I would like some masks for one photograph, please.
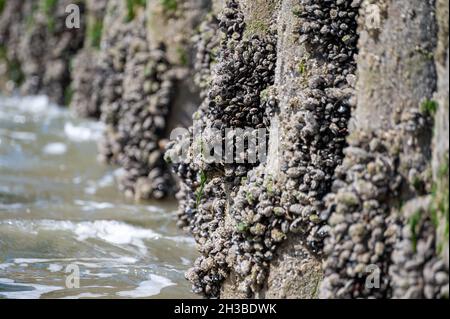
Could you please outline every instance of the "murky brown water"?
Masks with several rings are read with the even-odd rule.
[[[101,133],[101,126],[97,123],[78,119],[67,111],[50,105],[45,97],[0,99],[0,298],[194,298],[189,285],[184,278],[184,273],[195,257],[194,241],[175,227],[175,203],[150,203],[138,205],[128,201],[117,191],[114,181],[119,171],[101,165],[96,162],[96,140]],[[72,269],[80,269],[80,288],[68,288],[67,283],[76,285],[76,272]]]

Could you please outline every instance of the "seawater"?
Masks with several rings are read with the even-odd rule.
[[[180,232],[176,225],[176,202],[154,202],[138,204],[127,200],[118,192],[115,181],[122,171],[98,163],[96,159],[96,145],[104,129],[100,123],[78,118],[68,110],[51,104],[45,96],[34,97],[0,98],[0,298],[195,298],[184,275],[196,256],[195,244],[192,238]]]

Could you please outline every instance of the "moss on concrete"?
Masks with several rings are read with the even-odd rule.
[[[411,234],[412,243],[414,251],[415,252],[417,251],[417,247],[418,235],[420,231],[419,226],[420,228],[422,217],[423,219],[423,215],[421,210],[417,210],[409,219],[409,223]]]
[[[307,72],[307,63],[305,59],[303,59],[299,62],[298,67],[298,71],[301,75],[305,75]]]
[[[189,55],[187,51],[184,47],[181,46],[177,48],[177,51],[180,65],[184,66],[188,66],[189,62]]]
[[[196,199],[196,203],[197,207],[199,206],[204,195],[204,191],[207,181],[207,176],[205,172],[203,171],[201,171],[199,175],[200,182],[200,186],[197,189],[196,194],[195,192]]]
[[[102,36],[103,28],[103,21],[99,19],[96,19],[89,24],[88,31],[89,45],[94,48],[98,49],[100,46]]]
[[[4,9],[6,5],[6,0],[0,0],[0,14],[2,14]]]
[[[47,22],[47,27],[49,31],[49,32],[53,32],[55,27],[55,21],[54,16],[53,14],[55,10],[58,3],[58,0],[41,0],[39,4],[39,7],[42,13],[46,16]]]
[[[161,5],[166,12],[173,12],[177,10],[178,8],[178,0],[159,0],[161,4]]]
[[[0,45],[0,61],[4,61],[6,64],[6,74],[7,80],[13,81],[16,85],[20,86],[23,82],[24,80],[24,76],[20,62],[16,59],[9,59],[8,57],[6,48],[2,45]]]
[[[249,38],[254,35],[263,36],[267,34],[270,30],[271,22],[272,24],[275,11],[279,2],[278,0],[253,0],[242,4],[243,10],[245,14],[246,20],[246,28],[244,34],[244,38]]]
[[[138,9],[140,7],[145,7],[147,3],[147,0],[126,0],[127,13],[126,18],[128,22],[132,21],[135,17]]]
[[[437,111],[439,106],[437,101],[427,99],[423,102],[422,103],[420,107],[420,111],[425,115],[433,116],[435,115]]]

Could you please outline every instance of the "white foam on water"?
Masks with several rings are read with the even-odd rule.
[[[49,111],[49,110],[54,108],[55,106],[51,103],[50,102],[48,97],[43,95],[39,95],[41,96],[28,96],[17,98],[12,98],[13,100],[16,99],[16,104],[18,108],[24,112],[39,113],[44,113]]]
[[[63,143],[48,143],[43,149],[43,153],[49,155],[62,155],[66,153],[68,149],[67,145]]]
[[[81,294],[73,296],[69,296],[61,298],[62,299],[74,299],[91,298],[91,299],[96,298],[94,299],[99,298],[105,297],[107,296],[103,294],[87,293],[81,293]]]
[[[25,205],[21,203],[17,203],[5,204],[0,203],[0,210],[3,211],[15,210],[22,209],[24,206]]]
[[[115,221],[96,221],[94,222],[86,222],[77,224],[74,231],[77,236],[77,240],[82,241],[92,238],[100,239],[108,243],[120,246],[128,246],[126,245],[137,247],[142,254],[147,254],[147,248],[143,240],[157,240],[161,238],[161,235],[149,229],[138,228],[124,223]]]
[[[190,260],[186,258],[182,257],[180,258],[182,265],[186,266],[190,266],[192,264]]]
[[[7,298],[12,299],[38,299],[45,294],[62,289],[62,287],[53,286],[28,283],[27,284],[23,283],[17,283],[13,280],[6,278],[0,278],[0,284],[3,284],[14,287],[22,287],[28,289],[24,291],[0,291],[0,295],[2,295]]]
[[[105,210],[106,209],[114,208],[114,205],[110,203],[102,202],[85,201],[79,200],[75,200],[74,203],[79,206],[82,206],[82,210],[85,211]]]
[[[126,170],[123,168],[119,168],[115,170],[114,170],[113,174],[115,179],[119,180],[120,179],[125,175],[126,175]]]
[[[144,240],[158,240],[164,237],[162,235],[150,229],[145,229],[126,224],[122,222],[102,220],[90,222],[76,222],[66,221],[44,220],[38,221],[0,221],[0,226],[5,223],[11,225],[18,226],[23,229],[27,229],[27,232],[33,232],[37,234],[39,230],[62,231],[68,231],[74,233],[76,241],[84,241],[90,239],[99,239],[110,244],[122,247],[127,246],[136,247],[141,254],[146,254],[148,250]]]
[[[137,288],[133,290],[127,291],[118,292],[117,295],[122,297],[135,298],[146,298],[151,297],[157,295],[161,293],[162,289],[172,286],[176,286],[177,285],[167,278],[151,274],[149,280],[141,282]]]
[[[49,259],[31,258],[15,258],[13,261],[14,264],[29,264],[44,263],[48,263],[54,261],[53,259]]]
[[[97,181],[93,181],[91,180],[87,181],[87,185],[88,185],[85,189],[85,193],[91,195],[93,195],[97,193],[98,189],[101,189],[113,186],[114,184],[114,174],[112,173],[108,173],[98,180]]]
[[[17,228],[22,232],[26,233],[30,235],[37,235],[38,233],[36,229],[35,225],[33,225],[33,222],[18,220],[1,220],[0,222],[0,226],[5,226],[9,228]]]
[[[24,124],[28,121],[35,122],[42,121],[42,119],[51,120],[58,117],[65,116],[69,114],[66,109],[59,108],[57,105],[50,102],[48,97],[42,95],[40,96],[10,97],[0,97],[0,120],[7,120],[17,124]]]
[[[22,115],[14,115],[13,118],[13,122],[17,124],[25,124],[26,122],[26,117]]]
[[[147,205],[146,208],[146,210],[152,213],[164,213],[165,211],[165,210],[156,206],[151,205]]]
[[[145,255],[148,251],[145,241],[152,240],[159,240],[163,239],[175,242],[181,244],[186,244],[191,246],[195,246],[195,241],[192,237],[182,236],[165,236],[150,229],[142,228],[127,224],[123,222],[112,220],[101,220],[89,222],[77,222],[67,221],[45,220],[31,221],[21,220],[1,220],[0,226],[7,225],[10,227],[15,227],[29,234],[37,234],[41,231],[66,231],[71,232],[75,235],[75,239],[79,241],[85,241],[91,239],[99,239],[109,244],[121,247],[134,247],[138,249],[139,253]],[[100,206],[103,207],[110,207],[108,206]]]
[[[191,245],[191,246],[195,246],[196,244],[195,239],[191,237],[183,236],[168,236],[164,238],[173,241],[177,243]]]
[[[14,265],[13,263],[2,263],[4,264],[0,264],[0,270],[5,270]]]
[[[11,112],[17,113],[37,115],[52,116],[58,115],[62,113],[62,112],[56,104],[50,102],[49,98],[44,95],[36,95],[38,96],[4,97],[0,97],[0,104],[7,109],[9,108]]]
[[[114,185],[114,177],[113,173],[108,173],[99,180],[97,182],[98,187],[103,188],[108,187]]]
[[[104,273],[98,272],[100,273],[94,273],[89,270],[87,270],[82,274],[87,275],[92,277],[103,278],[110,278],[114,276],[114,274],[108,273]]]
[[[95,141],[99,139],[102,135],[103,129],[104,131],[104,126],[100,122],[94,123],[88,123],[76,125],[71,122],[67,122],[64,127],[64,131],[68,139],[69,139],[75,142],[82,142]]]
[[[137,263],[137,259],[132,257],[119,257],[117,258],[55,258],[51,259],[37,258],[16,258],[12,260],[13,264],[10,263],[6,265],[20,264],[27,263],[27,264],[48,263],[55,263],[59,262],[64,263],[77,263],[81,264],[84,262],[96,262],[108,264],[115,263],[123,265],[124,264],[129,265]]]
[[[30,141],[28,142],[35,141],[37,140],[36,134],[29,132],[25,132],[15,131],[9,133],[10,138],[22,141]]]
[[[55,272],[59,272],[63,270],[63,266],[62,266],[58,264],[50,264],[47,269],[51,272],[53,273]]]

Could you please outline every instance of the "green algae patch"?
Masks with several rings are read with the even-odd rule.
[[[6,5],[6,0],[0,0],[0,14],[2,14],[4,9]]]
[[[422,218],[422,213],[419,209],[411,216],[409,220],[409,224],[411,232],[411,238],[414,252],[418,251],[417,250],[418,235],[420,231],[419,227],[420,227],[421,222]]]
[[[243,6],[244,15],[246,18],[246,27],[243,35],[244,39],[249,39],[254,35],[263,36],[269,33],[273,15],[276,10],[278,1],[274,0],[254,0],[244,3]]]
[[[297,66],[299,74],[304,75],[307,73],[307,63],[305,59],[302,59],[298,64],[298,66]]]
[[[103,27],[103,21],[99,19],[94,21],[89,25],[88,32],[89,44],[94,48],[99,49],[100,47],[102,37]]]
[[[8,58],[6,46],[0,45],[0,61],[4,61],[6,64],[6,75],[7,79],[12,81],[17,85],[19,86],[24,82],[25,78],[22,69],[20,61],[19,61],[15,59],[11,60]]]
[[[246,233],[249,229],[249,227],[246,223],[242,222],[237,224],[237,228],[238,232],[242,233]]]
[[[186,49],[185,48],[180,46],[180,47],[177,48],[177,52],[178,58],[180,65],[184,66],[188,66],[189,64],[189,55]]]
[[[164,11],[169,12],[175,12],[178,8],[178,0],[160,0],[160,3],[164,10]]]
[[[244,37],[247,38],[251,37],[253,35],[263,35],[268,33],[269,29],[269,25],[260,20],[255,20],[257,21],[250,21],[247,25],[244,33]]]
[[[434,116],[436,113],[438,109],[439,105],[437,101],[428,99],[423,102],[422,103],[420,107],[420,112],[426,115]]]
[[[138,8],[141,7],[145,7],[147,2],[147,0],[126,0],[126,4],[127,12],[126,20],[127,22],[131,22],[135,17],[137,13]]]
[[[66,87],[64,91],[64,105],[69,106],[71,103],[73,98],[74,92],[74,91],[71,85],[70,85]]]
[[[53,32],[55,28],[55,19],[53,15],[54,12],[58,3],[58,0],[42,0],[40,1],[39,5],[41,12],[43,12],[47,19],[47,28],[49,32]]]
[[[196,206],[199,207],[202,199],[203,199],[204,195],[204,191],[207,181],[207,176],[205,172],[201,170],[200,175],[200,185],[197,189],[195,193],[196,197]]]

